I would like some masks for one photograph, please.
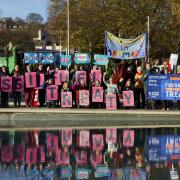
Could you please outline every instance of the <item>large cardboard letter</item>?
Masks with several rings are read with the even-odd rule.
[[[82,165],[87,163],[87,151],[86,151],[78,150],[80,151],[76,151],[75,155],[76,153],[76,162],[79,166],[80,163]]]
[[[48,101],[51,101],[58,100],[58,87],[55,85],[49,85],[51,86],[47,86],[46,91],[46,97]]]
[[[102,164],[102,152],[96,151],[92,151],[91,157],[91,161],[92,165],[96,166],[97,165]]]
[[[109,143],[109,142],[112,143],[116,144],[117,140],[117,129],[106,129],[106,142]]]
[[[92,102],[103,102],[103,96],[104,92],[103,87],[92,87]]]
[[[59,71],[55,73],[55,85],[62,85],[63,82],[69,82],[69,71],[65,70],[59,70]]]
[[[22,76],[18,76],[13,79],[13,91],[16,92],[23,92],[24,90],[24,76],[20,75]]]
[[[93,137],[93,150],[99,150],[100,151],[104,149],[104,139],[102,134],[94,134]]]
[[[55,154],[55,162],[60,165],[69,165],[69,154],[66,152],[60,149],[56,149]]]
[[[72,106],[72,92],[61,92],[61,107],[66,108],[71,108]]]
[[[84,131],[86,130],[81,130],[79,133],[79,147],[90,147],[90,135],[88,130]]]
[[[23,162],[24,161],[25,151],[25,146],[22,144],[17,144],[15,145],[14,146],[14,160],[19,162]]]
[[[9,163],[13,161],[13,149],[12,145],[2,145],[2,147],[1,152],[2,150],[1,154],[2,162],[5,163]]]
[[[116,94],[106,94],[106,109],[115,110],[117,109],[117,101]]]
[[[133,91],[123,91],[123,106],[126,107],[130,107],[134,106],[134,95]]]
[[[79,90],[79,105],[84,106],[89,106],[89,91],[87,90]]]
[[[36,72],[26,72],[25,74],[25,78],[26,88],[36,88],[37,86],[37,79]]]
[[[47,149],[51,151],[52,150],[58,149],[58,136],[56,135],[49,134],[47,137]]]
[[[61,131],[61,136],[62,146],[67,146],[72,145],[72,129],[66,129]]]
[[[96,81],[98,80],[101,84],[102,82],[102,74],[100,70],[91,70],[92,80],[92,85],[94,86]]]
[[[82,80],[84,80],[85,83],[87,83],[87,76],[86,71],[76,71],[76,82],[78,82],[78,83]]]
[[[33,148],[27,148],[26,151],[26,164],[36,164],[37,162],[37,148],[35,147],[31,147]]]
[[[128,147],[133,147],[134,145],[134,130],[124,130],[123,135],[123,146]]]
[[[1,79],[1,91],[4,92],[12,92],[12,77],[6,76],[2,76]]]

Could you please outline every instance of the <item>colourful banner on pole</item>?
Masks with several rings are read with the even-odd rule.
[[[83,179],[83,180],[86,179],[88,180],[89,179],[90,173],[91,172],[90,169],[82,168],[77,168],[75,172],[76,175],[76,179],[80,180]]]
[[[111,174],[109,167],[108,167],[104,165],[100,165],[96,167],[95,170],[95,177],[98,178],[102,177],[106,177],[110,176],[110,172]]]
[[[41,52],[43,53],[39,53],[39,62],[43,64],[52,64],[53,63],[55,58],[54,59],[54,54],[50,52]]]
[[[145,33],[141,35],[136,38],[132,39],[125,39],[117,37],[110,33],[106,31],[105,34],[105,44],[107,52],[107,54],[109,58],[122,59],[135,59],[146,58],[146,45],[147,47],[146,39],[146,35]]]
[[[65,66],[70,66],[72,62],[71,59],[71,55],[61,55],[60,58],[60,65]]]
[[[95,54],[94,57],[94,64],[97,65],[108,65],[108,56],[106,55]]]
[[[30,52],[26,52],[28,53],[24,53],[24,63],[27,64],[37,64],[39,62],[39,58],[38,53]]]
[[[61,175],[60,175],[62,179],[66,178],[64,179],[68,178],[71,178],[72,176],[72,167],[70,166],[71,167],[67,166],[69,167],[62,166],[64,167],[61,167]]]
[[[74,60],[75,64],[89,64],[90,63],[90,59],[88,54],[86,53],[75,53],[75,55]]]

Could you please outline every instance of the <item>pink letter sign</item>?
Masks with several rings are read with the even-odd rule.
[[[25,151],[25,146],[22,144],[17,144],[15,145],[14,146],[14,160],[19,162],[23,162],[24,161]]]
[[[66,130],[62,130],[61,133],[62,146],[67,146],[72,145],[72,129],[64,129]]]
[[[21,76],[14,77],[13,80],[13,91],[18,92],[23,92],[24,90],[24,76],[21,75]]]
[[[84,106],[89,106],[89,91],[87,90],[79,90],[79,105]]]
[[[102,74],[100,70],[91,70],[92,86],[93,85],[94,86],[96,81],[98,80],[101,84],[102,82]]]
[[[45,81],[45,78],[43,73],[39,73],[41,74],[38,74],[37,79],[37,85],[39,89],[42,89],[42,87]]]
[[[79,150],[80,151],[76,151],[76,162],[79,166],[80,163],[82,165],[87,163],[87,151]]]
[[[54,150],[58,148],[58,136],[56,135],[49,134],[47,137],[47,149],[51,151],[52,150]]]
[[[106,142],[109,143],[110,142],[116,144],[117,140],[117,129],[106,129]]]
[[[116,94],[106,94],[106,109],[115,110],[117,109],[117,99],[116,101],[117,97],[116,99]]]
[[[89,138],[90,135],[88,129],[87,131],[83,130],[82,129],[79,133],[79,146],[82,147],[90,147],[90,136]]]
[[[62,85],[62,83],[66,81],[67,82],[69,82],[69,71],[65,70],[59,70],[59,71],[55,73],[55,85]]]
[[[92,102],[103,102],[103,96],[104,92],[103,87],[92,87]]]
[[[39,146],[38,149],[38,162],[41,163],[45,163],[45,151],[44,146]]]
[[[102,134],[94,134],[93,137],[93,150],[99,150],[100,151],[104,149],[104,139]]]
[[[4,163],[8,163],[13,161],[13,149],[12,145],[2,145],[2,147],[1,152],[2,150],[1,154],[2,162]]]
[[[91,155],[91,163],[95,166],[101,164],[102,164],[102,152],[97,151],[93,151]]]
[[[85,80],[84,81],[86,85],[87,80],[87,76],[86,71],[76,71],[76,82],[78,82],[78,84],[81,80]]]
[[[1,79],[1,91],[4,92],[12,92],[12,77],[6,76],[2,76]]]
[[[49,85],[51,86],[47,86],[46,91],[47,101],[51,101],[58,100],[58,87],[55,85]]]
[[[33,148],[27,148],[26,151],[26,164],[36,164],[37,162],[37,148],[35,147],[31,147]]]
[[[123,91],[123,106],[127,107],[131,107],[134,106],[134,95],[133,91]]]
[[[123,135],[123,146],[126,147],[130,147],[134,146],[134,130],[124,130]]]
[[[25,73],[25,78],[26,88],[36,88],[37,86],[37,81],[36,72],[29,72]]]
[[[60,165],[69,165],[69,154],[66,152],[60,149],[56,149],[56,153],[55,151],[56,155],[55,158],[55,162]]]
[[[72,92],[61,92],[61,107],[66,108],[71,108],[72,106]]]

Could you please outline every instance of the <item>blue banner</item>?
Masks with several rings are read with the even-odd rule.
[[[43,64],[52,64],[54,61],[54,54],[49,52],[41,52],[43,53],[39,53],[39,62]]]
[[[26,53],[24,53],[24,63],[27,64],[37,64],[39,61],[38,53],[28,52]]]
[[[88,54],[86,53],[75,53],[75,55],[74,60],[75,64],[89,64],[90,63],[90,59]]]
[[[117,37],[112,34],[108,32],[105,32],[105,44],[107,52],[107,54],[109,58],[122,59],[135,59],[146,58],[146,44],[147,46],[146,37],[146,33],[145,33],[141,35],[136,38],[132,39],[125,39]]]
[[[90,169],[82,168],[77,168],[76,171],[76,178],[79,179],[90,179],[89,177],[90,175],[90,171],[91,173]]]
[[[72,62],[71,59],[71,55],[61,55],[60,58],[60,65],[65,66],[70,66]]]
[[[146,85],[147,95],[147,99],[162,100],[180,100],[180,75],[149,75],[147,79]]]
[[[106,55],[95,54],[94,57],[94,64],[97,65],[108,65],[108,56]]]
[[[111,171],[110,171],[109,167],[108,167],[104,165],[100,165],[96,167],[95,170],[95,176],[96,178],[103,177],[107,177],[111,175]]]
[[[61,178],[71,178],[72,176],[72,167],[61,167]]]

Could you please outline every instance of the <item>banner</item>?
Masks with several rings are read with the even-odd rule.
[[[169,63],[173,65],[177,65],[178,61],[178,54],[175,54],[171,53],[170,60],[170,62]]]
[[[12,77],[6,76],[1,76],[1,91],[4,92],[12,92]]]
[[[147,45],[146,39],[146,35],[145,33],[141,35],[136,38],[132,39],[125,39],[117,37],[110,33],[106,31],[105,34],[105,44],[107,52],[107,54],[109,58],[120,59],[137,59],[146,58],[146,43]]]
[[[62,130],[61,133],[61,140],[62,146],[68,146],[72,145],[72,129],[64,129],[66,130]]]
[[[103,160],[102,152],[100,151],[92,151],[91,156],[91,164],[94,166],[101,164],[102,164],[102,158]]]
[[[13,78],[13,91],[16,92],[24,92],[24,76],[22,75],[18,76]]]
[[[86,71],[76,71],[76,82],[79,83],[80,83],[81,80],[84,80],[85,84],[87,83],[87,75]]]
[[[92,82],[93,87],[94,86],[96,81],[100,81],[98,82],[102,83],[102,74],[101,70],[91,70],[91,76],[92,80],[91,78]]]
[[[36,147],[32,147],[30,148],[26,148],[26,164],[36,164],[37,162],[37,148]]]
[[[25,154],[25,145],[21,144],[15,144],[14,147],[14,161],[21,162],[25,161],[24,160]]]
[[[115,129],[106,129],[106,142],[109,143],[110,142],[116,144],[117,142],[117,129],[113,128]]]
[[[134,105],[134,92],[132,91],[123,91],[123,106],[126,107],[133,107]]]
[[[26,72],[25,74],[25,78],[26,88],[36,88],[37,86],[37,81],[36,76],[37,78],[36,73],[37,72]]]
[[[97,65],[108,65],[108,56],[106,55],[95,54],[94,57],[94,64]]]
[[[117,99],[116,94],[106,94],[105,98],[106,96],[105,100],[106,98],[106,109],[111,110],[116,110],[117,108]]]
[[[67,166],[69,167],[62,166],[64,167],[61,167],[61,174],[60,172],[61,175],[60,176],[62,179],[67,178],[71,178],[72,176],[72,167]]]
[[[90,169],[82,168],[76,168],[75,175],[76,173],[76,179],[81,180],[79,179],[84,179],[82,180],[87,179],[88,180],[90,177],[90,171],[91,173]]]
[[[61,165],[69,165],[69,154],[66,152],[60,149],[56,149],[55,154],[55,160],[56,164]]]
[[[58,87],[55,85],[48,85],[46,89],[46,100],[49,101],[54,101],[58,100]]]
[[[72,106],[72,92],[61,92],[61,107],[66,108],[71,108]]]
[[[103,102],[104,92],[103,87],[92,87],[92,102]]]
[[[71,60],[71,55],[61,55],[60,58],[60,65],[65,66],[71,66],[72,61]]]
[[[133,147],[134,145],[134,130],[124,130],[123,133],[123,146],[126,147]]]
[[[93,150],[97,150],[100,151],[104,149],[104,139],[103,134],[94,134],[92,135],[93,143]]]
[[[74,62],[76,64],[89,64],[90,63],[90,59],[88,54],[86,53],[75,53]]]
[[[108,167],[104,165],[98,165],[95,169],[95,177],[98,178],[102,177],[106,177],[110,176],[110,172],[111,174],[109,167]]]
[[[65,82],[69,82],[69,71],[65,70],[59,70],[59,71],[55,73],[54,78],[55,76],[55,85],[62,85],[64,81]]]
[[[88,130],[80,130],[79,133],[79,147],[90,147],[90,134]]]
[[[79,90],[79,105],[82,106],[89,106],[89,102],[90,104],[89,99],[89,90]]]
[[[28,52],[26,53],[24,53],[24,63],[27,64],[38,64],[39,60],[38,53]]]
[[[147,99],[162,100],[180,100],[180,75],[173,75],[167,74],[169,75],[149,75],[147,78],[146,87],[147,85]]]
[[[82,150],[78,150],[75,152],[76,158],[76,164],[80,165],[84,165],[87,164],[87,151]]]
[[[47,149],[51,151],[51,150],[55,151],[54,150],[58,149],[58,136],[56,135],[49,134],[47,137],[46,141],[47,145]]]
[[[46,64],[52,64],[54,61],[54,57],[53,53],[49,52],[41,52],[43,53],[39,53],[39,63]]]
[[[1,159],[3,163],[8,163],[13,162],[13,149],[12,145],[2,145],[1,154]]]

